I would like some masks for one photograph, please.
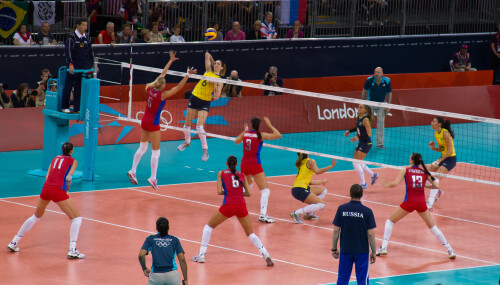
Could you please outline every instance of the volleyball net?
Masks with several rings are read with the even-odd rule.
[[[209,137],[231,140],[243,131],[244,124],[249,124],[252,117],[268,117],[274,126],[283,134],[281,139],[266,141],[264,146],[295,152],[300,151],[319,156],[354,162],[359,162],[352,158],[357,144],[349,141],[356,133],[351,133],[347,139],[344,135],[345,131],[355,127],[358,105],[362,104],[385,109],[384,149],[376,148],[376,137],[381,135],[381,131],[377,128],[379,117],[375,116],[371,123],[373,147],[362,163],[380,167],[397,168],[409,165],[409,156],[415,152],[421,153],[427,165],[438,159],[442,155],[429,147],[429,142],[436,142],[431,124],[435,117],[443,117],[451,122],[455,137],[453,141],[457,157],[457,165],[447,176],[453,178],[496,185],[500,186],[500,145],[497,140],[500,136],[500,119],[455,113],[410,106],[372,102],[359,99],[292,89],[275,87],[253,83],[208,77],[198,74],[190,76],[190,82],[201,80],[224,83],[231,86],[241,86],[244,94],[262,94],[266,90],[283,95],[269,96],[250,96],[223,98],[212,101],[210,111],[204,127]],[[120,92],[119,119],[139,123],[146,108],[146,93],[143,85],[126,92]],[[184,124],[188,99],[168,100],[161,115],[162,130],[173,130],[168,139],[183,139],[182,128]],[[134,72],[149,73],[152,82],[163,69],[138,65],[122,62],[119,67],[123,74],[129,74],[129,68],[133,68]],[[186,73],[169,70],[167,78],[168,83],[178,83]],[[191,126],[192,139],[197,139],[196,130],[196,119]],[[261,131],[271,132],[262,121]],[[398,96],[397,90],[392,97]],[[202,70],[197,71],[202,74]]]

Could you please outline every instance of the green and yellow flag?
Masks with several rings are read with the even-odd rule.
[[[0,37],[6,38],[10,36],[16,32],[21,23],[25,22],[25,16],[27,12],[28,8],[28,2],[23,1],[19,1],[13,2],[8,1],[0,4]]]

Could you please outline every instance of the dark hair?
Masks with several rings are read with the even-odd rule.
[[[258,117],[254,117],[251,119],[251,123],[252,129],[256,131],[258,136],[258,139],[261,140],[262,140],[262,138],[261,134],[259,130],[261,122],[261,121]]]
[[[44,69],[41,70],[41,75],[43,75],[45,73],[50,73],[49,69],[44,68]]]
[[[23,26],[26,27],[26,33],[28,33],[27,29],[27,25],[26,24],[22,24],[20,25],[19,26],[17,32],[20,33],[21,31],[21,29]]]
[[[425,173],[429,176],[430,176],[432,181],[436,180],[435,179],[427,169],[423,160],[421,154],[417,153],[412,153],[411,158],[416,166],[420,165],[422,166]]]
[[[220,61],[221,63],[222,68],[219,73],[218,75],[222,77],[223,76],[225,75],[226,71],[226,64],[221,60],[217,60],[215,61]]]
[[[163,217],[159,217],[156,222],[156,228],[158,232],[159,232],[161,237],[168,235],[169,227],[169,222],[167,218]]]
[[[366,115],[371,123],[372,119],[373,121],[373,111],[371,107],[367,105],[363,104],[362,104],[366,110]]]
[[[151,18],[151,22],[158,22],[159,18],[160,20],[161,14],[157,11],[156,11],[152,13]]]
[[[85,18],[80,18],[76,20],[76,25],[81,25],[83,21],[84,22],[88,23],[88,20]]]
[[[353,184],[350,189],[350,197],[354,199],[361,199],[363,195],[363,189],[361,185],[357,184]]]
[[[235,156],[231,155],[232,156],[229,156],[227,160],[227,164],[231,172],[235,177],[238,182],[243,186],[243,181],[242,183],[239,177],[236,173],[237,158]]]
[[[308,154],[304,153],[297,153],[298,157],[298,159],[297,159],[295,164],[297,168],[300,168],[301,165],[303,160],[308,158]]]
[[[456,138],[455,137],[454,133],[451,128],[451,124],[449,120],[446,120],[441,117],[435,117],[436,120],[441,124],[441,128],[443,128],[447,130],[450,134],[452,138]]]
[[[16,92],[16,96],[20,99],[21,99],[23,94],[22,94],[24,90],[25,89],[29,89],[29,87],[28,83],[20,83],[18,87]]]
[[[69,142],[65,142],[62,146],[62,151],[63,155],[70,155],[70,153],[73,149],[74,148],[73,144]]]

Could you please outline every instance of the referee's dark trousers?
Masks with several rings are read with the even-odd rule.
[[[81,82],[82,74],[73,74],[69,73],[69,66],[67,74],[62,96],[62,106],[61,104],[62,109],[69,109],[71,91],[74,87],[73,100],[74,107],[73,111],[76,112],[80,110],[81,86]],[[86,69],[90,68],[88,65],[87,60],[79,61],[75,60],[73,63],[74,69]]]

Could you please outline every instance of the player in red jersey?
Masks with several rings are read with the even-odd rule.
[[[259,132],[261,121],[258,117],[253,117],[251,120],[251,128],[249,129],[246,123],[244,127],[244,131],[234,140],[236,144],[243,142],[243,158],[241,164],[241,170],[245,175],[251,189],[252,183],[252,176],[261,192],[261,209],[259,219],[259,221],[267,223],[274,223],[275,221],[267,216],[267,207],[270,194],[266,177],[261,164],[260,154],[264,140],[272,140],[281,138],[281,133],[273,126],[268,118],[264,116],[264,121],[272,133]]]
[[[382,185],[385,187],[394,187],[398,185],[404,177],[406,186],[406,195],[404,201],[390,216],[386,221],[383,240],[382,244],[375,254],[378,256],[383,255],[387,255],[387,247],[394,223],[400,220],[410,213],[416,210],[431,231],[441,243],[445,246],[448,251],[448,255],[450,259],[454,259],[456,256],[454,251],[442,233],[435,224],[426,205],[424,187],[430,188],[430,186],[425,186],[427,180],[433,184],[431,186],[438,187],[436,180],[427,169],[422,159],[421,155],[417,153],[413,153],[410,158],[411,167],[404,169],[402,169],[398,176],[393,182],[389,183],[382,181]]]
[[[198,255],[191,258],[194,262],[205,263],[205,256],[213,229],[232,216],[237,216],[238,219],[250,241],[257,247],[264,258],[268,266],[273,266],[274,264],[269,254],[258,237],[253,232],[251,221],[248,215],[248,211],[245,204],[244,196],[250,196],[251,194],[249,186],[241,172],[236,170],[237,160],[236,156],[229,156],[227,160],[227,165],[229,169],[218,172],[217,181],[217,195],[224,195],[224,199],[223,204],[218,211],[214,213],[205,226],[203,232],[200,250]]]
[[[70,232],[70,244],[67,259],[82,259],[86,257],[76,249],[77,240],[82,219],[76,206],[72,200],[68,196],[67,191],[69,190],[73,175],[78,164],[76,160],[71,157],[73,150],[73,144],[67,142],[62,145],[62,155],[56,156],[52,161],[48,169],[45,181],[34,215],[27,219],[13,239],[7,247],[10,251],[15,252],[19,251],[19,243],[21,239],[33,226],[37,222],[42,218],[46,208],[51,201],[55,202],[60,208],[72,221]]]
[[[152,146],[151,165],[151,177],[146,181],[156,190],[158,190],[156,177],[160,152],[161,133],[160,132],[160,121],[161,113],[165,105],[166,99],[167,98],[174,95],[182,89],[190,75],[188,74],[193,74],[197,71],[188,67],[187,73],[177,86],[167,91],[163,91],[166,85],[165,76],[171,65],[175,61],[179,59],[175,57],[176,53],[174,51],[170,51],[170,60],[166,65],[162,73],[157,77],[155,81],[146,85],[146,93],[148,94],[147,107],[141,122],[141,132],[140,145],[134,156],[133,161],[132,168],[127,174],[131,182],[136,185],[138,184],[136,173],[137,166],[142,156],[147,150],[149,141],[151,141]]]

